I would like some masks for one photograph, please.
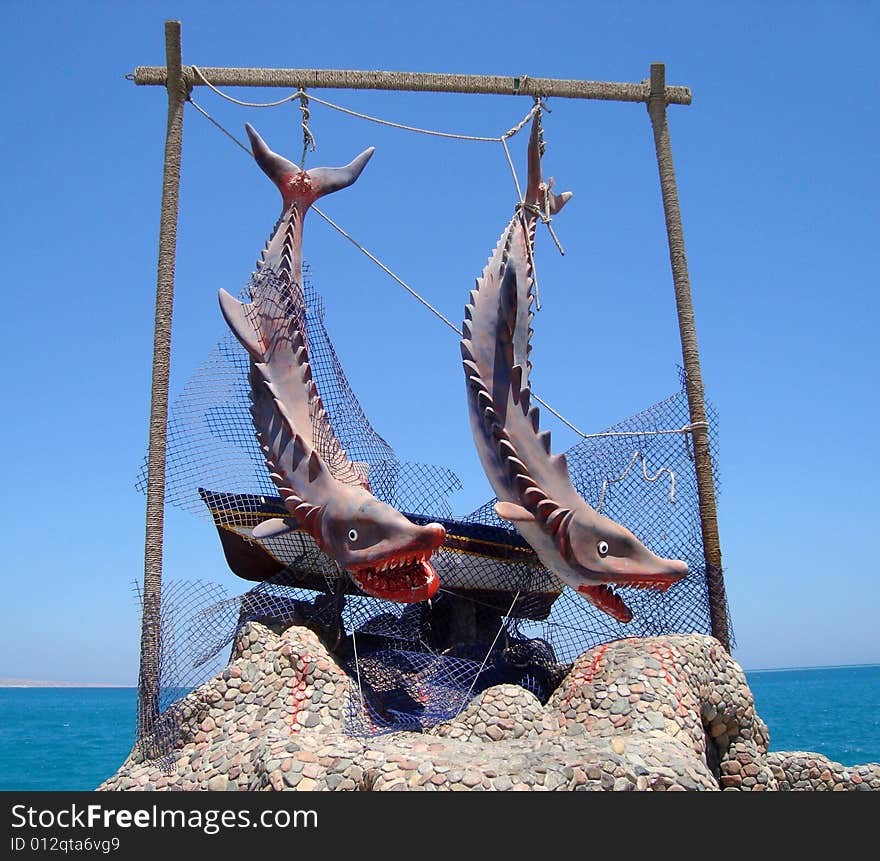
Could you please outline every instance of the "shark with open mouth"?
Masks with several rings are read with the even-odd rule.
[[[551,454],[550,433],[539,429],[539,410],[531,402],[529,379],[533,312],[532,259],[537,218],[557,213],[572,195],[567,192],[556,196],[542,179],[539,113],[535,113],[528,150],[528,184],[524,202],[505,229],[466,306],[461,347],[472,432],[483,468],[498,498],[496,513],[514,524],[544,565],[592,604],[624,624],[633,618],[618,588],[665,590],[688,575],[686,562],[661,558],[644,546],[628,529],[595,511],[574,489],[564,454]]]
[[[311,374],[302,285],[302,221],[310,205],[320,197],[354,184],[372,154],[372,147],[344,167],[303,170],[270,150],[251,125],[246,126],[256,162],[282,192],[283,210],[251,281],[250,302],[241,302],[221,288],[218,299],[227,324],[250,355],[251,413],[256,435],[273,483],[277,488],[288,515],[265,520],[252,529],[254,538],[262,539],[301,529],[309,533],[321,550],[335,560],[361,590],[374,597],[401,603],[413,603],[432,598],[439,588],[439,579],[429,559],[447,537],[443,525],[434,522],[419,526],[370,492],[366,464],[352,463],[336,436]]]

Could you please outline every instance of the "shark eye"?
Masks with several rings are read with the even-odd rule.
[[[609,551],[609,544],[603,540],[598,542],[597,549],[599,556],[603,558],[606,557]]]
[[[354,529],[350,529],[348,533],[348,538],[349,542],[353,542],[357,541],[358,537],[358,532]]]

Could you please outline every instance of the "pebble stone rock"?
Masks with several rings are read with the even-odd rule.
[[[686,790],[880,790],[880,763],[846,767],[811,752],[768,752],[768,729],[755,711],[753,698],[741,668],[715,639],[701,634],[623,639],[586,651],[544,706],[526,689],[505,683],[481,692],[455,719],[420,733],[400,732],[365,738],[345,734],[343,723],[345,705],[353,691],[352,682],[310,629],[295,626],[275,630],[251,621],[239,631],[230,663],[220,674],[185,697],[174,710],[177,741],[169,757],[148,760],[137,746],[116,774],[100,785],[99,790],[561,790],[677,791]]]

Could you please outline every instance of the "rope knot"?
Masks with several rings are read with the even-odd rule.
[[[309,107],[309,99],[304,88],[300,88],[293,98],[298,98],[300,102],[299,109],[302,115],[301,125],[303,133],[303,148],[300,166],[304,171],[307,152],[316,150],[316,141],[309,127],[310,112]]]

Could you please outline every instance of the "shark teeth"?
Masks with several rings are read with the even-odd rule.
[[[427,560],[431,552],[420,551],[391,557],[372,566],[364,566],[358,569],[351,569],[350,573],[357,586],[365,593],[381,599],[407,603],[429,599],[434,595],[439,587],[439,580],[434,569]]]
[[[652,580],[650,581],[635,581],[617,585],[622,588],[629,588],[643,590],[651,590],[663,593],[672,585],[669,581]]]
[[[412,567],[418,563],[427,562],[433,551],[424,551],[390,557],[374,565],[366,566],[362,569],[358,569],[358,573],[367,576],[372,574],[379,573]]]

